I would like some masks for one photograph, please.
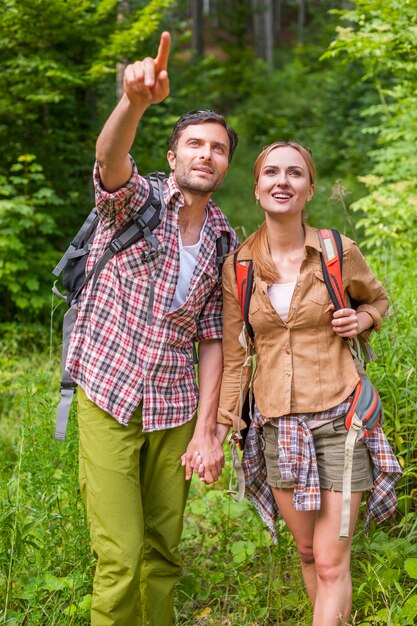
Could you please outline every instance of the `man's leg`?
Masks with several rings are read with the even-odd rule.
[[[78,389],[79,453],[80,485],[83,498],[86,506],[91,538],[92,548],[98,559],[94,580],[91,619],[92,626],[142,626],[140,587],[140,569],[143,556],[143,516],[140,490],[139,459],[144,441],[141,425],[140,411],[136,412],[128,426],[123,426],[89,400],[82,389]]]
[[[146,448],[141,453],[141,477],[145,530],[145,550],[142,574],[142,598],[144,605],[144,625],[149,626],[168,626],[172,624],[175,585],[181,573],[182,560],[178,548],[183,526],[183,515],[190,484],[184,477],[184,469],[181,464],[181,456],[185,451],[194,431],[195,419],[183,426],[159,432],[148,433]]]

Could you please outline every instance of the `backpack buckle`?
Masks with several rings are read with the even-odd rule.
[[[61,382],[60,386],[60,390],[71,390],[71,389],[75,392],[77,385],[75,382]]]
[[[109,249],[114,253],[116,254],[121,250],[123,249],[123,246],[119,239],[115,239],[111,241],[109,245]]]

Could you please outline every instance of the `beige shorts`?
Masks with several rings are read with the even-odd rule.
[[[347,433],[344,424],[344,416],[332,421],[312,430],[314,440],[320,484],[320,488],[342,492],[344,457],[344,449]],[[283,488],[294,488],[295,481],[282,481],[278,465],[278,427],[267,422],[263,427],[263,433],[265,444],[264,453],[267,471],[267,480],[270,487]],[[352,484],[351,491],[364,491],[373,488],[373,479],[372,462],[368,449],[362,441],[356,441],[353,457]]]

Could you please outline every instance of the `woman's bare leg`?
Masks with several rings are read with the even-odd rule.
[[[314,607],[313,626],[338,626],[348,623],[351,611],[352,589],[350,570],[350,561],[352,537],[361,500],[362,492],[353,492],[351,499],[351,516],[349,538],[345,541],[339,540],[341,509],[341,492],[321,490],[322,504],[320,511],[304,512],[297,511],[292,507],[293,489],[271,489],[283,518],[295,540],[300,557],[303,578],[308,595]]]
[[[286,524],[294,538],[300,556],[302,573],[306,590],[312,605],[314,605],[316,596],[317,582],[313,550],[314,530],[317,512],[315,511],[308,511],[304,512],[296,511],[292,505],[293,493],[293,489],[282,489],[272,488],[273,493],[281,514]]]
[[[348,624],[350,618],[352,601],[352,585],[350,569],[351,546],[353,534],[362,494],[361,492],[353,492],[351,498],[351,511],[349,535],[348,540],[339,540],[342,493],[329,490],[321,490],[321,509],[317,514],[314,535],[313,549],[317,579],[317,591],[314,609],[313,626],[337,626]]]

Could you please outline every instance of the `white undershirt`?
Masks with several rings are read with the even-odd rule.
[[[290,304],[296,283],[296,281],[284,284],[273,284],[268,287],[268,296],[273,307],[277,313],[284,322],[287,322],[288,318]]]
[[[189,290],[190,282],[196,266],[198,257],[202,243],[202,237],[207,220],[207,216],[200,232],[200,236],[199,240],[196,244],[188,246],[183,246],[180,231],[178,234],[180,265],[178,280],[174,297],[170,308],[170,312],[179,308],[183,305],[186,300]]]

